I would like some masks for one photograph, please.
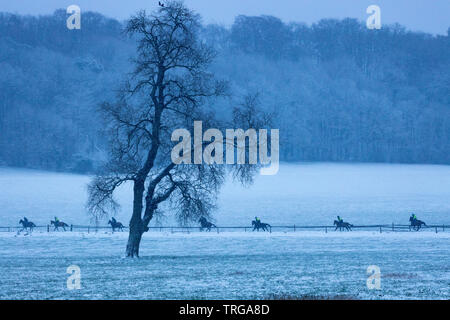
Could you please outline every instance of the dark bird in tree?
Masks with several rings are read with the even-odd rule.
[[[206,103],[227,93],[227,83],[215,79],[208,69],[214,57],[214,51],[202,42],[198,35],[201,30],[200,17],[177,0],[166,3],[165,10],[159,10],[149,15],[144,10],[131,17],[126,26],[126,33],[137,41],[137,53],[134,71],[128,80],[118,92],[117,101],[103,103],[101,109],[105,122],[105,135],[109,140],[108,161],[88,186],[89,195],[87,207],[96,218],[112,213],[118,206],[113,196],[115,189],[123,184],[131,184],[133,189],[133,202],[126,253],[127,257],[138,257],[141,240],[154,216],[168,209],[175,214],[180,224],[196,221],[201,217],[209,217],[214,208],[219,188],[224,182],[228,168],[241,183],[249,182],[261,166],[246,164],[225,165],[216,163],[208,164],[174,164],[171,155],[173,146],[172,135],[175,130],[182,128],[188,130],[192,136],[194,120],[202,121],[205,127],[222,129],[235,127],[233,123],[226,123],[214,117],[217,113]],[[236,119],[249,123],[257,124],[259,113],[255,111],[236,113]],[[240,119],[248,115],[253,119]],[[261,128],[256,124],[255,129]]]
[[[159,6],[164,7],[165,7],[165,5],[159,1],[158,4],[159,2]]]

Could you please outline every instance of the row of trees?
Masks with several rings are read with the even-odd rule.
[[[229,82],[234,98],[214,102],[219,117],[230,118],[229,103],[236,105],[246,93],[259,94],[262,106],[273,115],[273,126],[280,129],[281,159],[288,161],[366,161],[432,163],[450,163],[450,37],[410,32],[397,25],[385,26],[380,30],[368,30],[365,25],[353,19],[335,20],[322,20],[310,26],[298,23],[287,24],[274,17],[266,16],[256,17],[238,16],[230,29],[215,25],[202,26],[200,32],[203,41],[218,51],[218,56],[208,69]],[[0,164],[58,170],[92,171],[104,157],[106,143],[99,132],[97,110],[101,102],[115,97],[113,89],[124,80],[124,74],[133,70],[129,58],[135,54],[134,41],[123,36],[123,24],[96,13],[83,13],[82,30],[68,30],[65,25],[66,13],[61,9],[50,16],[31,17],[4,13],[0,15],[0,154]]]

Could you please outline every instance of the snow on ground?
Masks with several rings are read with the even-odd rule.
[[[149,233],[144,236],[140,259],[129,259],[123,258],[126,233],[38,233],[26,236],[0,232],[0,262],[1,282],[0,299],[260,299],[275,295],[304,296],[346,296],[358,299],[450,299],[450,257],[448,250],[450,243],[450,233],[443,232],[436,234],[431,232],[385,233],[359,231],[344,233],[305,232],[277,233],[252,233],[248,232],[216,233]],[[78,265],[81,270],[81,290],[68,290],[66,286],[67,277],[66,270],[69,265]],[[366,271],[369,265],[378,265],[381,270],[381,290],[369,290],[366,285],[367,276]]]
[[[318,225],[331,224],[337,214],[355,224],[406,224],[412,211],[429,224],[450,224],[450,166],[429,165],[355,164],[324,164],[281,165],[279,173],[274,176],[258,176],[254,185],[244,189],[235,183],[229,182],[224,186],[219,198],[219,208],[215,215],[215,220],[219,226],[236,226],[248,225],[256,215],[273,225]],[[55,216],[70,224],[85,225],[90,223],[90,218],[85,209],[86,187],[90,177],[80,175],[0,168],[0,226],[16,225],[21,217],[26,216],[39,225],[45,225]],[[125,186],[118,190],[117,198],[123,207],[116,217],[127,226],[130,215],[132,202],[130,186]],[[175,224],[170,216],[160,223],[167,226]],[[107,220],[101,222],[106,225]]]
[[[127,233],[35,232],[31,235],[0,232],[0,299],[113,299],[118,298],[171,299],[241,299],[266,298],[273,294],[295,296],[310,295],[325,296],[344,295],[365,299],[415,299],[450,299],[450,232],[396,232],[356,231],[347,233],[314,231],[259,233],[241,232],[183,233],[151,232],[145,234],[141,247],[141,259],[123,259]],[[219,199],[219,209],[214,218],[219,226],[246,226],[255,215],[274,225],[307,225],[330,224],[338,214],[354,224],[405,224],[411,211],[430,224],[450,224],[450,166],[424,165],[332,164],[312,164],[290,165],[283,164],[277,176],[259,176],[252,187],[245,189],[230,182],[225,185]],[[88,176],[0,168],[0,226],[15,226],[21,217],[26,216],[39,225],[46,225],[54,215],[70,224],[89,224],[90,220],[84,209]],[[82,273],[82,290],[66,289],[66,268],[71,264],[79,265]],[[369,265],[378,265],[381,269],[382,289],[371,291],[366,288],[366,270]],[[126,225],[129,218],[131,199],[129,188],[124,187],[117,193],[123,209],[116,217]],[[169,218],[161,223],[169,226],[175,223]]]

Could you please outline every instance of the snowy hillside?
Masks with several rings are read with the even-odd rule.
[[[227,183],[220,194],[218,210],[214,216],[217,224],[224,226],[248,225],[253,217],[257,216],[273,225],[298,224],[310,225],[319,224],[330,224],[337,214],[356,224],[372,224],[407,223],[411,211],[430,224],[450,224],[450,166],[428,165],[354,164],[306,164],[290,165],[282,164],[278,174],[274,176],[258,176],[254,185],[244,188],[232,182]],[[90,224],[90,218],[85,209],[87,176],[5,168],[0,168],[0,226],[16,225],[21,217],[26,216],[39,225],[45,225],[55,216],[66,222],[74,224]],[[127,226],[130,214],[132,198],[129,185],[118,190],[117,197],[122,206],[117,218]],[[174,225],[169,212],[168,217],[159,222],[164,225]]]

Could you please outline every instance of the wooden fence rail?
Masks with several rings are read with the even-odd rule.
[[[377,231],[381,233],[389,231],[393,232],[410,231],[410,225],[395,224],[391,224],[377,225],[354,225],[351,230],[358,230]],[[289,231],[295,232],[305,230],[310,230],[323,231],[326,233],[330,231],[335,231],[336,227],[332,225],[314,225],[310,226],[294,225],[281,226],[271,226],[270,231],[288,232]],[[158,232],[169,231],[173,233],[178,232],[185,232],[198,231],[201,229],[197,226],[189,226],[185,227],[175,226],[153,226],[148,228],[150,232]],[[94,226],[90,225],[86,226],[80,225],[72,225],[66,227],[66,231],[91,232],[98,232],[104,230],[111,230],[111,226]],[[216,228],[212,228],[211,232],[230,231],[253,231],[253,226],[219,226]],[[439,232],[450,231],[450,225],[429,225],[424,227],[420,230],[431,230],[437,233]],[[16,232],[23,229],[21,226],[0,226],[0,232]],[[49,225],[40,225],[33,228],[36,230],[43,230],[47,232],[55,232],[54,227]],[[59,227],[59,231],[63,231],[63,228]],[[124,229],[128,229],[128,227],[124,227]]]

